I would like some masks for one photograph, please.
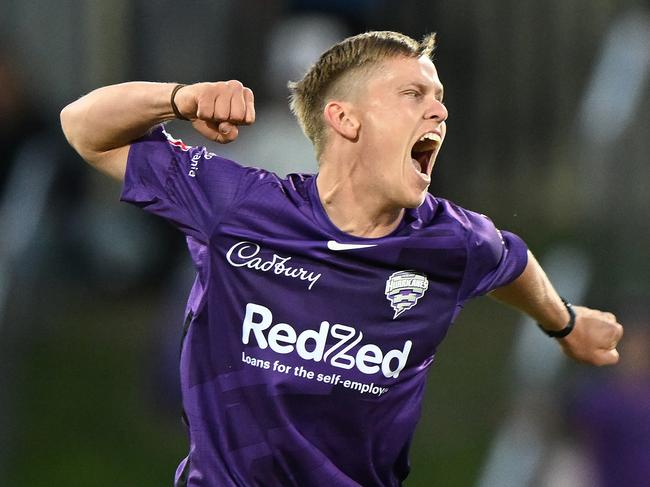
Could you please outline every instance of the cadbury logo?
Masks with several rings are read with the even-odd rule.
[[[228,263],[234,267],[245,267],[256,270],[308,282],[308,289],[311,290],[313,286],[321,276],[321,273],[316,273],[297,266],[290,265],[292,258],[280,256],[274,253],[270,255],[262,255],[260,246],[252,242],[244,241],[237,243],[230,248],[226,255]]]

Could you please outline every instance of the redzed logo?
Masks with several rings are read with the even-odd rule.
[[[317,362],[325,361],[337,368],[350,369],[354,367],[364,374],[374,374],[381,372],[387,378],[396,378],[405,366],[413,343],[409,340],[405,341],[402,349],[394,349],[384,353],[380,347],[371,343],[364,344],[354,350],[362,342],[363,333],[348,325],[340,324],[331,324],[327,321],[322,321],[318,329],[307,329],[299,333],[289,323],[278,323],[273,326],[273,316],[270,308],[254,303],[248,303],[242,325],[242,343],[248,345],[253,339],[260,349],[269,348],[279,354],[297,353],[302,359]]]

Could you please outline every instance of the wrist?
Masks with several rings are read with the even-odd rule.
[[[565,313],[568,315],[564,325],[562,328],[545,326],[540,323],[538,323],[539,328],[547,335],[554,338],[562,338],[568,335],[574,328],[576,319],[576,315],[574,310],[572,304],[567,301],[563,298],[561,298],[563,305],[564,303]]]
[[[176,84],[172,90],[170,96],[170,104],[175,117],[180,120],[189,121],[189,119],[182,114],[178,108],[176,101],[176,95],[180,89],[186,86],[185,84]]]

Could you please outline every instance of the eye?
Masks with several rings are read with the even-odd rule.
[[[405,94],[407,96],[414,98],[419,98],[423,95],[422,94],[420,91],[416,90],[407,90],[402,93]]]

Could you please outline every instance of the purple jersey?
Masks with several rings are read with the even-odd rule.
[[[409,472],[408,449],[419,417],[426,373],[447,330],[465,301],[513,281],[523,270],[527,262],[526,245],[513,234],[498,231],[487,217],[461,208],[448,201],[428,196],[419,208],[407,211],[399,227],[386,237],[369,239],[347,235],[332,224],[320,203],[315,176],[293,174],[284,179],[264,170],[243,167],[197,147],[187,147],[158,128],[131,147],[122,198],[171,221],[184,232],[198,274],[189,299],[181,362],[183,404],[188,423],[190,452],[177,469],[176,486],[398,486]]]

